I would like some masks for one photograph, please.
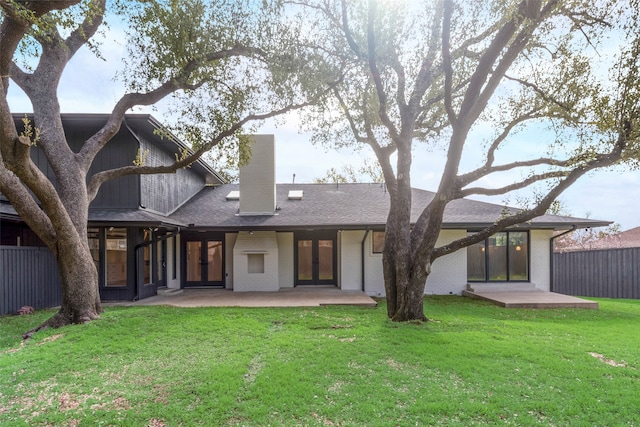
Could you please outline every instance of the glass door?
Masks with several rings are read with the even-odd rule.
[[[317,232],[296,232],[295,247],[296,267],[295,272],[296,278],[295,285],[336,285],[336,235],[335,231],[321,231]]]
[[[224,271],[223,242],[222,237],[217,237],[206,235],[196,237],[185,235],[184,256],[185,273],[184,276],[184,287],[197,287],[201,286],[224,287]]]

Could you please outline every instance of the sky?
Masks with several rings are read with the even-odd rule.
[[[620,225],[623,231],[640,225],[640,171],[631,171],[621,167],[612,169],[593,172],[584,177],[563,193],[560,199],[564,212],[572,216],[611,221]],[[116,102],[124,93],[124,86],[113,78],[124,54],[124,47],[116,35],[103,44],[101,50],[104,60],[97,58],[85,48],[81,49],[71,61],[64,74],[59,89],[60,106],[63,113],[109,113]],[[365,157],[373,157],[373,153],[366,148],[359,151],[348,149],[327,151],[323,147],[311,145],[309,134],[300,132],[296,115],[289,115],[276,126],[273,121],[269,121],[259,128],[259,133],[275,134],[276,143],[276,167],[277,183],[291,183],[295,173],[295,182],[304,183],[326,175],[327,170],[333,167],[339,170],[346,164],[361,165]],[[437,188],[445,157],[442,152],[427,150],[419,145],[414,153],[411,179],[413,187],[433,191]],[[16,113],[31,112],[32,108],[26,96],[12,83],[8,96],[12,111]],[[471,197],[477,200],[517,206],[516,200],[503,196],[490,197]],[[169,119],[161,109],[142,108],[134,111],[151,113],[161,122]],[[519,146],[523,151],[527,151],[527,144],[535,144],[535,135],[525,135]],[[492,185],[508,184],[494,179]]]

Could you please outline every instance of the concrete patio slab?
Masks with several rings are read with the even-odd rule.
[[[497,305],[507,308],[529,308],[538,309],[561,308],[575,308],[598,309],[598,303],[567,295],[538,290],[534,291],[515,291],[511,292],[507,291],[476,291],[464,290],[463,295],[468,297],[490,301]]]
[[[348,305],[372,307],[377,307],[377,302],[361,291],[345,291],[335,288],[304,288],[298,287],[290,289],[282,289],[276,292],[235,292],[231,290],[211,289],[184,289],[177,292],[162,292],[155,296],[139,301],[130,303],[126,305],[167,305],[179,307],[308,307],[330,305]]]

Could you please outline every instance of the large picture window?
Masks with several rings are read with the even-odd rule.
[[[520,231],[509,231],[497,233],[485,240],[467,248],[467,276],[469,281],[529,281],[529,267],[528,266],[529,260],[528,232]]]

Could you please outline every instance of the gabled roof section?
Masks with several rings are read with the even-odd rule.
[[[169,132],[159,121],[149,114],[126,114],[122,126],[122,130],[128,130],[134,137],[141,136],[159,146],[169,153],[173,152],[177,153],[179,149],[188,149],[185,143]],[[110,116],[110,114],[102,113],[62,113],[61,119],[65,128],[65,132],[87,130],[97,131],[104,125]],[[225,180],[210,166],[202,160],[198,160],[190,167],[205,177],[206,183],[210,185],[217,185],[224,184]],[[21,123],[25,113],[13,113],[14,122]],[[162,137],[155,132],[161,131],[169,133],[170,137]],[[32,117],[32,113],[26,113],[27,116]],[[68,126],[72,123],[72,127]]]
[[[139,131],[143,133],[148,140],[152,141],[170,152],[177,152],[177,148],[182,149],[190,149],[187,145],[174,135],[169,132],[159,121],[149,114],[126,114],[123,126],[128,126],[131,131]],[[206,176],[206,183],[210,185],[218,185],[223,184],[226,182],[212,167],[202,160],[198,160],[190,167]],[[157,131],[167,132],[169,137],[162,137],[157,134]]]
[[[199,227],[225,230],[254,229],[303,229],[322,228],[361,229],[365,227],[383,228],[386,222],[389,206],[389,195],[384,184],[278,184],[276,194],[277,214],[272,216],[238,216],[239,202],[225,198],[229,193],[239,189],[237,184],[229,184],[214,188],[205,188],[169,217],[174,220]],[[504,206],[466,199],[452,201],[445,210],[443,227],[450,229],[478,229],[493,224],[504,212]],[[551,229],[564,230],[575,226],[581,228],[604,226],[611,222],[551,215],[544,215],[520,226],[524,229]],[[435,193],[418,189],[413,189],[412,221],[415,222],[424,208],[432,199]],[[298,201],[289,199],[289,191],[304,191],[304,197]]]

